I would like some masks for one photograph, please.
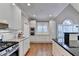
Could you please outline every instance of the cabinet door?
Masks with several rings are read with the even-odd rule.
[[[24,56],[26,54],[29,48],[29,39],[28,38],[24,40]]]
[[[24,50],[23,43],[25,42],[21,41],[19,44],[19,55],[22,56],[24,55]]]
[[[10,21],[9,20],[10,24],[9,22],[9,27],[12,29],[21,29],[21,22],[22,24],[21,17],[21,10],[15,5],[16,6],[12,6],[11,17],[12,17]]]

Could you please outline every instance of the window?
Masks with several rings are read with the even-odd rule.
[[[63,25],[63,32],[72,32],[73,24],[71,20],[67,18],[67,19],[64,20]]]
[[[68,19],[64,21],[63,24],[63,32],[78,32],[78,28],[77,27],[76,28],[77,24],[72,24],[74,23],[70,20]]]
[[[48,22],[38,22],[37,25],[37,32],[39,32],[43,33],[48,32]]]
[[[58,29],[57,36],[58,34],[57,39],[58,37],[58,42],[60,42],[64,43],[64,32],[78,32],[78,26],[77,28],[78,24],[74,24],[71,20],[67,19],[66,21],[65,19],[63,23],[58,25]]]
[[[69,20],[65,20],[63,23],[63,25],[71,25],[73,23]]]

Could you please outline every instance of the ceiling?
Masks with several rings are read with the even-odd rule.
[[[64,9],[65,8],[68,6],[68,3],[31,3],[31,5],[29,6],[27,6],[27,3],[18,3],[15,5],[19,6],[27,17],[34,17],[38,20],[36,21],[47,21],[51,18],[54,18],[61,13]],[[76,5],[72,4],[73,7],[76,8],[74,6]],[[75,6],[78,7],[79,10],[79,6]]]
[[[79,3],[72,3],[71,5],[79,12]]]

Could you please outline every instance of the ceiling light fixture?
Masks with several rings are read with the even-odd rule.
[[[33,13],[33,17],[36,17],[35,13],[34,15]]]
[[[27,6],[30,6],[32,4],[28,3],[27,2]]]
[[[16,3],[12,3],[13,7],[15,4]]]
[[[51,13],[50,15],[49,13],[49,17],[52,17]]]

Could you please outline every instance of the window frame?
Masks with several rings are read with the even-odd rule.
[[[38,21],[40,22],[36,22],[36,34],[38,35],[42,34],[41,35],[45,34],[43,35],[48,35],[49,33],[49,26],[49,22],[45,21],[44,22]],[[46,32],[39,32],[37,31],[38,23],[47,23],[47,29],[48,31]]]

